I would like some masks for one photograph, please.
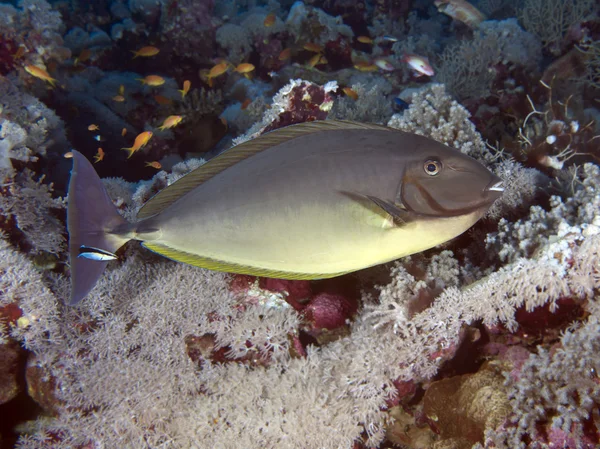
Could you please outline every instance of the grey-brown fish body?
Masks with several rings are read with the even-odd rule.
[[[457,151],[418,135],[380,129],[324,130],[301,136],[263,151],[231,167],[202,184],[146,223],[151,229],[161,229],[159,241],[169,241],[169,247],[182,251],[197,247],[203,257],[254,267],[259,256],[263,269],[295,273],[312,273],[317,263],[323,276],[350,271],[361,262],[368,266],[415,252],[415,245],[430,247],[457,235],[477,220],[484,211],[470,211],[467,218],[447,217],[446,223],[423,216],[420,225],[409,224],[398,230],[383,211],[374,211],[352,195],[381,198],[393,201],[402,197],[402,182],[407,166],[419,165],[424,157],[456,156]]]
[[[480,218],[500,194],[499,179],[477,162],[455,150],[425,137],[377,126],[331,121],[297,125],[272,132],[233,148],[161,191],[141,209],[139,223],[123,225],[106,234],[106,242],[95,240],[99,249],[113,251],[130,238],[142,240],[144,246],[166,257],[203,267],[233,272],[293,279],[309,279],[330,277],[385,262],[435,246],[462,233]],[[88,292],[85,287],[74,288],[73,302]],[[76,237],[75,244],[87,245],[82,239]],[[81,165],[89,164],[88,160],[81,160]]]

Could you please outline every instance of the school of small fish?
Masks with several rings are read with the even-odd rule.
[[[315,42],[306,41],[281,50],[278,56],[278,61],[289,62],[298,58],[307,69],[317,70],[329,63],[324,46]],[[437,0],[433,2],[439,11],[474,28],[486,17],[466,0]],[[257,69],[255,65],[249,62],[242,62],[236,65],[224,59],[218,59],[211,68],[200,70],[200,77],[210,87],[214,87],[215,80],[225,75],[230,71],[251,79]],[[355,69],[362,72],[393,72],[398,69],[387,59],[381,56],[369,58],[367,53],[363,52],[353,63]],[[173,104],[173,99],[156,91],[167,82],[160,74],[148,74],[136,80],[152,90],[152,97],[158,106],[168,106]],[[402,60],[412,71],[415,77],[434,76],[435,72],[427,57],[416,54],[406,54]],[[363,48],[368,50],[378,45],[390,45],[398,41],[397,37],[390,35],[373,36],[365,34],[355,37],[356,42]],[[44,81],[52,88],[56,88],[58,81],[49,74],[49,68],[33,65],[23,65],[24,71],[36,78]],[[144,131],[137,135],[131,147],[123,148],[129,152],[128,159],[147,145],[153,135],[152,131]],[[155,57],[161,53],[161,49],[153,45],[144,45],[130,51],[133,59],[146,59]],[[157,130],[162,131],[176,127],[183,121],[183,116],[171,115],[165,118]],[[74,67],[89,62],[93,56],[92,48],[84,48],[74,58]],[[117,92],[110,98],[116,103],[124,103],[128,101],[124,85],[120,85]],[[184,80],[181,87],[178,91],[181,95],[181,101],[185,101],[192,85],[191,80]],[[359,100],[358,94],[350,87],[342,87],[340,93],[355,101]],[[269,13],[265,18],[263,24],[266,28],[273,27],[278,20],[277,14]],[[106,153],[99,147],[94,158],[96,163],[104,160]],[[25,47],[19,47],[14,55],[15,59],[23,57],[26,51]],[[245,110],[253,101],[247,97],[241,104],[241,109]],[[96,124],[90,124],[87,129],[92,132],[100,132],[100,127]],[[106,139],[100,134],[94,134],[93,139],[100,143]],[[268,75],[272,80],[279,75],[276,71],[270,71]],[[159,162],[152,162],[152,168],[160,168]],[[122,128],[121,137],[126,137],[127,129]]]

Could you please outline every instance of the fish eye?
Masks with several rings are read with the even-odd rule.
[[[433,176],[437,175],[441,170],[442,167],[440,162],[436,160],[430,159],[424,162],[424,170],[428,175]]]

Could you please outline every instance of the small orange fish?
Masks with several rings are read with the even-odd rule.
[[[124,96],[125,90],[124,84],[123,86],[122,83],[119,87],[119,92],[118,90],[119,95]]]
[[[358,95],[356,91],[349,87],[346,87],[342,89],[343,93],[355,101],[358,99]]]
[[[103,160],[105,155],[105,153],[103,149],[102,148],[98,148],[97,153],[94,157],[95,163],[97,163]]]
[[[86,48],[82,50],[78,56],[74,61],[74,66],[78,65],[78,63],[88,61],[90,58],[92,53],[91,50]]]
[[[477,28],[482,21],[486,20],[486,16],[470,3],[465,0],[435,0],[433,4],[437,7],[438,11],[451,17],[456,20],[461,22],[472,28]]]
[[[160,86],[164,84],[166,80],[162,77],[158,75],[147,75],[146,77],[139,79],[138,80],[142,82],[142,84],[148,85],[154,87]]]
[[[95,131],[99,130],[99,126],[95,124],[90,124],[87,129],[90,131]]]
[[[121,135],[124,136],[127,134],[127,129],[125,128],[123,128],[121,132]]]
[[[271,13],[267,15],[263,23],[265,27],[270,27],[274,25],[276,20],[276,16],[275,13]]]
[[[116,102],[124,102],[125,100],[124,96],[122,95],[117,95],[113,97],[112,96],[112,100]]]
[[[169,105],[173,103],[173,102],[171,99],[161,95],[156,95],[152,98],[160,105]]]
[[[357,37],[357,41],[361,43],[368,44],[373,44],[373,39],[367,36],[362,35]]]
[[[189,91],[191,86],[191,82],[189,80],[185,80],[183,83],[183,89],[179,90],[178,90],[181,94],[182,95],[182,99],[186,96]]]
[[[208,74],[208,78],[211,79],[220,76],[228,71],[229,67],[229,63],[226,61],[222,61],[211,68]]]
[[[280,61],[284,61],[290,59],[291,55],[291,48],[287,48],[283,50],[282,50],[279,55],[278,58]]]
[[[182,117],[178,115],[171,115],[166,118],[163,123],[158,129],[162,131],[176,126],[182,121]]]
[[[25,55],[26,51],[26,47],[22,45],[20,45],[13,57],[13,59],[19,59],[21,58]]]
[[[152,162],[146,162],[145,166],[150,167],[157,169],[161,169],[162,167],[162,166],[159,161],[154,161]]]
[[[303,48],[308,51],[319,53],[323,51],[323,47],[321,45],[314,43],[309,42],[309,43],[304,44]]]
[[[37,66],[31,65],[25,65],[24,68],[26,72],[35,77],[43,80],[55,87],[57,80],[51,77],[47,71]]]
[[[143,47],[137,51],[131,51],[134,55],[133,59],[137,58],[138,57],[150,57],[154,56],[159,53],[159,49],[153,46],[146,46],[144,47]]]
[[[316,54],[308,61],[307,66],[311,68],[313,68],[318,65],[325,64],[328,62],[324,55],[320,54]]]
[[[360,71],[365,72],[369,72],[376,71],[378,70],[378,66],[369,62],[361,61],[354,63],[354,67]]]
[[[129,148],[122,148],[122,150],[130,151],[128,157],[129,159],[134,153],[142,148],[146,145],[153,135],[152,131],[146,131],[139,134],[135,139],[133,146]]]
[[[236,72],[243,74],[249,73],[255,70],[255,66],[253,64],[249,63],[240,63],[235,69]]]
[[[252,102],[253,101],[249,98],[248,98],[244,100],[244,101],[241,105],[241,110],[245,110]]]
[[[73,153],[70,151],[68,152],[66,152],[63,156],[63,157],[68,159],[73,157]]]

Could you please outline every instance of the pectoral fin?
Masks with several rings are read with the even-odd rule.
[[[341,193],[375,212],[391,216],[394,226],[398,227],[403,226],[413,221],[413,217],[411,213],[407,211],[404,205],[384,200],[374,196],[361,194],[354,192],[347,192],[343,191]]]
[[[391,216],[396,226],[400,226],[405,225],[411,221],[411,217],[410,214],[403,205],[384,200],[373,196],[366,196],[368,199]]]

